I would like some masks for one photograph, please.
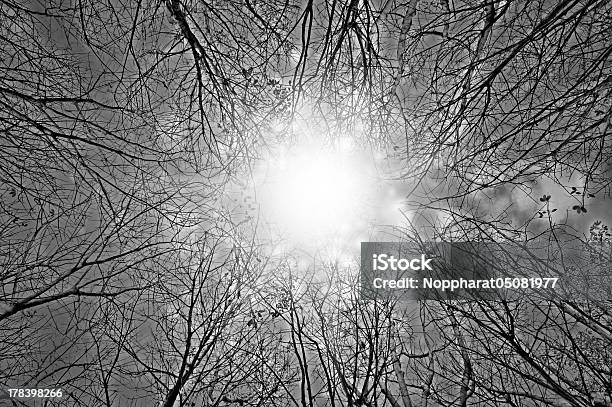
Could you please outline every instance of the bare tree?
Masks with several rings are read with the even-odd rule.
[[[589,261],[609,271],[609,232],[601,221],[587,231],[575,226],[610,192],[611,6],[606,0],[537,1],[257,0],[168,0],[164,2],[0,2],[0,195],[0,388],[62,388],[65,396],[48,401],[57,405],[282,406],[552,405],[597,406],[612,403],[610,288],[601,282],[596,293],[579,284],[566,286],[585,296],[523,295],[512,300],[432,301],[411,306],[360,296],[355,270],[319,262],[309,270],[298,269],[287,252],[277,258],[263,247],[256,211],[236,204],[231,197],[267,150],[300,137],[291,126],[297,119],[321,123],[331,139],[343,133],[386,154],[411,205],[427,233],[396,229],[401,239],[438,238],[449,242],[475,240],[522,246],[538,238],[563,255],[569,237],[588,248]],[[575,265],[567,264],[557,271],[570,282],[579,281]]]

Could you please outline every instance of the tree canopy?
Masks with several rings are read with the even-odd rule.
[[[67,406],[459,406],[612,406],[611,244],[607,225],[612,177],[612,3],[605,0],[518,1],[508,0],[306,0],[24,1],[0,0],[0,399],[8,405],[29,405],[31,398],[8,397],[9,389],[62,389],[62,397],[47,398],[48,405]],[[300,255],[259,232],[266,228],[251,181],[255,170],[277,146],[300,143],[308,129],[316,129],[325,148],[344,139],[378,155],[377,161],[402,194],[405,219],[388,230],[400,240],[485,241],[521,244],[538,240],[562,255],[568,241],[581,245],[601,271],[594,291],[585,290],[590,278],[568,263],[559,272],[574,296],[524,292],[517,301],[427,301],[409,305],[364,299],[359,293],[358,260],[348,265],[316,257],[305,266]]]

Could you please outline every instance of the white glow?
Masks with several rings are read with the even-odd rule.
[[[268,164],[266,180],[260,194],[266,217],[284,233],[294,240],[302,241],[350,235],[353,231],[364,226],[364,213],[367,207],[367,201],[372,192],[372,176],[367,161],[355,154],[348,154],[342,149],[328,150],[318,147],[302,146],[282,153]]]

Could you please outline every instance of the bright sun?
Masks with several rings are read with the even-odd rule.
[[[284,233],[295,240],[302,241],[318,238],[342,237],[363,226],[365,209],[372,184],[372,174],[366,160],[356,154],[340,150],[301,146],[284,152],[268,163],[264,184],[259,194],[266,217]]]

